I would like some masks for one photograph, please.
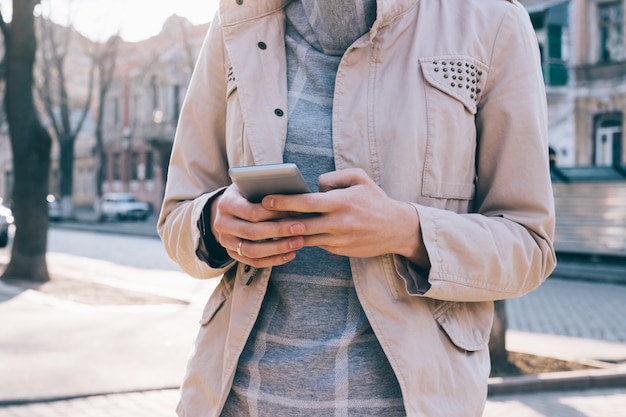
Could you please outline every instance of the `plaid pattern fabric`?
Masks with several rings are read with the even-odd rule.
[[[405,415],[401,394],[396,378],[358,300],[352,279],[348,258],[333,255],[318,248],[305,248],[298,252],[296,260],[286,265],[274,268],[258,320],[240,358],[233,386],[221,416],[262,417],[381,416],[392,417]],[[312,189],[317,189],[316,179],[322,173],[334,170],[331,130],[331,121],[335,76],[341,57],[324,52],[302,4],[309,0],[293,1],[288,7],[286,35],[289,98],[288,136],[284,155],[284,161],[297,163]],[[364,0],[336,2],[344,5],[351,3],[361,22],[358,27],[367,27]],[[354,41],[361,33],[351,35]]]

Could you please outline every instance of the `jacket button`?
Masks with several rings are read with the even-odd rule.
[[[274,110],[274,114],[279,117],[282,117],[284,114],[283,110],[278,108]]]
[[[260,49],[263,50],[267,49],[267,47],[266,43],[262,42],[258,42],[258,44],[257,44]]]
[[[244,272],[246,272],[246,273],[250,271],[251,267],[250,265],[245,265],[244,268]]]

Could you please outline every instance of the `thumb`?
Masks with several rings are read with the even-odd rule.
[[[318,181],[318,188],[319,192],[326,192],[335,189],[341,189],[351,187],[359,184],[363,184],[369,181],[369,178],[365,172],[359,168],[351,168],[349,169],[339,170],[326,173],[319,176]]]

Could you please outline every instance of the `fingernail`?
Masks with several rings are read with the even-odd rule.
[[[274,198],[270,197],[268,197],[263,200],[263,205],[268,208],[274,208],[275,204],[275,202]]]
[[[290,227],[290,232],[293,234],[300,234],[304,233],[305,229],[303,224],[299,223],[295,224]]]
[[[296,239],[292,239],[289,241],[289,245],[290,249],[300,249],[302,246],[302,239],[298,238],[294,238]]]

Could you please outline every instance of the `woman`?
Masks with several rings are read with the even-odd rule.
[[[203,47],[183,108],[172,154],[165,198],[158,227],[168,253],[188,273],[201,279],[224,275],[204,310],[200,330],[183,384],[178,413],[182,416],[480,416],[484,407],[489,369],[488,338],[493,316],[493,300],[519,296],[537,287],[554,268],[553,234],[554,213],[547,155],[546,105],[536,40],[525,9],[514,0],[341,0],[230,0],[222,2]],[[249,203],[229,180],[228,167],[283,162],[298,163],[314,194],[266,196],[260,204]]]

